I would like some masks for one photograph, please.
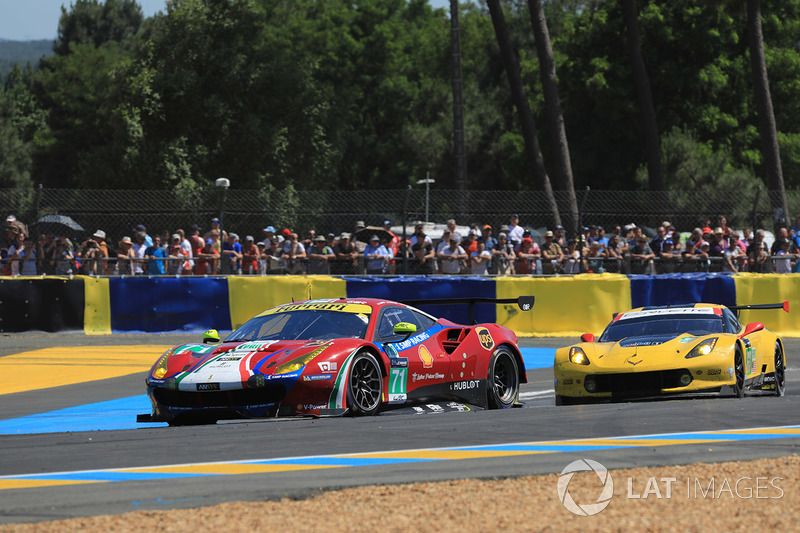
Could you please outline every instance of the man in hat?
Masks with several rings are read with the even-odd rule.
[[[345,232],[340,235],[339,240],[333,247],[336,259],[332,264],[332,273],[345,275],[354,274],[357,272],[359,254],[351,241],[351,237],[350,233]]]
[[[369,243],[365,249],[364,256],[366,262],[367,274],[376,275],[388,273],[389,267],[389,263],[393,256],[391,251],[388,247],[381,243],[380,239],[377,235],[373,235],[370,239]]]
[[[359,240],[358,236],[358,232],[362,230],[366,227],[363,220],[358,220],[355,224],[353,233],[351,236],[351,241],[354,245],[357,251],[362,256],[367,246],[367,242]]]
[[[325,275],[331,273],[331,266],[330,262],[336,258],[332,248],[327,245],[326,238],[322,235],[316,235],[312,244],[307,250],[308,262],[307,274],[314,274]]]
[[[467,259],[466,251],[461,247],[461,236],[457,233],[451,233],[448,241],[448,245],[440,250],[437,255],[441,268],[442,273],[450,275],[461,273],[461,262]]]
[[[631,261],[631,269],[633,274],[653,274],[653,259],[656,257],[654,252],[648,244],[647,237],[642,234],[636,235],[636,244],[630,249]]]
[[[541,247],[542,273],[545,274],[552,274],[560,272],[560,266],[564,259],[563,249],[558,244],[554,242],[554,233],[551,231],[547,231],[544,236],[544,241]]]
[[[252,275],[259,273],[259,267],[260,252],[252,235],[247,235],[245,238],[245,242],[242,246],[242,251],[241,274]]]

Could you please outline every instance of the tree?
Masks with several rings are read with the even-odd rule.
[[[53,47],[55,53],[62,56],[70,54],[70,44],[91,44],[97,47],[109,42],[128,43],[138,34],[144,18],[141,8],[136,0],[106,0],[102,3],[98,0],[76,0],[69,11],[63,5],[58,27],[58,36]]]
[[[777,196],[770,195],[773,210],[776,214],[775,220],[776,226],[790,223],[789,213],[782,170],[776,125],[769,85],[764,48],[761,18],[760,0],[747,0],[747,15],[748,37],[753,83],[754,97],[758,115],[758,127],[762,143],[762,150],[769,189]]]
[[[652,95],[650,81],[642,54],[636,0],[623,0],[623,14],[625,23],[628,46],[640,116],[640,121],[643,137],[645,155],[647,162],[650,190],[665,190],[665,182],[661,159],[660,139]]]
[[[557,188],[563,190],[567,193],[567,205],[569,217],[566,221],[567,226],[567,235],[572,235],[578,227],[578,208],[575,193],[569,149],[561,106],[554,58],[545,14],[540,0],[528,0],[528,4],[540,68],[540,76],[543,89],[547,122],[549,127],[551,142],[554,147],[554,162],[557,178]]]
[[[553,225],[561,224],[558,206],[555,200],[551,184],[545,168],[544,161],[539,145],[535,121],[527,98],[527,94],[520,75],[519,63],[511,43],[503,12],[498,0],[487,0],[498,43],[513,97],[523,132],[526,152],[532,173],[538,189],[543,191],[550,209]]]

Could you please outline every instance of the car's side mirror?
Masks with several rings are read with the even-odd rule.
[[[755,323],[750,323],[746,325],[744,332],[740,336],[740,338],[764,329],[764,324],[759,322],[753,322]]]
[[[408,336],[416,332],[416,325],[410,323],[404,322],[400,322],[393,327],[393,331],[395,334]]]
[[[586,333],[580,336],[582,342],[584,342],[591,343],[595,341],[595,335],[591,333]]]
[[[214,329],[212,329],[203,333],[203,344],[210,343],[216,343],[220,342],[220,337],[218,331]]]

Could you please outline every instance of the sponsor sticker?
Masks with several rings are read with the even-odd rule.
[[[419,357],[423,364],[423,368],[432,368],[433,364],[433,358],[428,349],[424,345],[419,347],[418,352]]]
[[[476,333],[478,336],[481,346],[488,351],[492,351],[495,346],[495,343],[488,329],[484,327],[476,328]]]
[[[333,361],[322,361],[317,363],[321,372],[333,372],[337,371],[337,362]]]
[[[220,383],[216,382],[210,383],[196,383],[196,391],[216,391],[220,390]]]
[[[330,374],[322,374],[318,375],[304,375],[302,380],[308,382],[312,381],[316,381],[329,380],[333,379],[333,376]]]

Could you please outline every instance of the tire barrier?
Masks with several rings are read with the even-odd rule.
[[[800,274],[740,274],[690,273],[647,276],[604,273],[549,277],[400,276],[396,277],[281,276],[263,277],[146,277],[98,278],[79,276],[73,278],[49,277],[0,279],[0,332],[83,330],[86,334],[200,332],[211,328],[226,331],[237,327],[251,317],[272,306],[292,300],[373,297],[402,301],[466,297],[513,298],[525,294],[536,295],[536,303],[532,313],[522,313],[513,305],[476,304],[475,315],[478,322],[496,322],[512,329],[520,336],[575,336],[585,332],[600,333],[614,313],[641,306],[686,304],[701,301],[730,305],[773,303],[789,300],[791,309],[800,305]],[[784,336],[800,336],[800,322],[784,312],[741,311],[742,323],[763,322],[766,327]],[[419,307],[433,315],[468,324],[468,311],[464,305],[428,305]]]

